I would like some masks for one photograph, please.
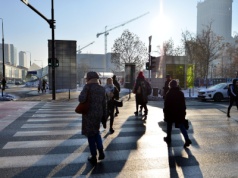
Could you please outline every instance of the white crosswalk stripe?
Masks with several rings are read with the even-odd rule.
[[[173,128],[172,137],[172,145],[169,149],[163,141],[165,135],[166,125],[163,121],[163,115],[162,108],[149,106],[149,113],[147,121],[143,122],[140,117],[136,118],[132,113],[130,104],[128,101],[128,109],[126,102],[123,111],[115,120],[115,133],[109,134],[107,129],[100,128],[106,157],[103,161],[99,161],[96,167],[87,162],[87,158],[90,154],[87,138],[81,135],[81,115],[75,114],[72,109],[76,103],[69,103],[65,104],[59,103],[41,103],[33,113],[30,112],[20,117],[8,128],[4,130],[10,136],[2,136],[0,158],[0,169],[1,177],[56,177],[60,178],[67,177],[128,177],[132,178],[137,177],[199,177],[237,177],[238,156],[237,155],[238,147],[237,143],[232,142],[237,139],[238,134],[237,129],[238,123],[233,119],[228,120],[223,117],[224,113],[219,110],[211,108],[198,110],[203,112],[203,116],[194,109],[188,109],[187,114],[190,121],[189,135],[193,143],[189,149],[183,149],[183,138],[179,130]],[[155,112],[159,115],[155,116],[149,114]]]

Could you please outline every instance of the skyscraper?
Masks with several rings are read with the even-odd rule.
[[[223,36],[225,41],[227,42],[231,42],[233,38],[232,37],[231,33],[232,25],[232,6],[233,0],[206,0],[198,2],[197,7],[197,34],[201,33],[204,28],[211,23],[212,23],[212,27],[211,25],[212,30],[216,35]]]

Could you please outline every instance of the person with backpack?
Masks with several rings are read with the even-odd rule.
[[[118,92],[116,92],[114,97],[116,100],[120,100],[119,99],[120,85],[116,78],[116,75],[112,75],[114,76],[112,77],[114,86],[116,87]],[[119,111],[118,106],[115,106],[116,112],[115,113],[115,117],[117,117],[119,113]]]
[[[152,94],[151,93],[151,88],[150,84],[146,81],[142,71],[141,70],[138,74],[133,90],[134,95],[135,93],[136,103],[136,112],[134,112],[135,116],[138,116],[138,109],[140,104],[144,110],[144,115],[142,116],[147,116],[148,112],[147,104],[148,102],[148,95]]]
[[[227,117],[230,117],[230,110],[233,105],[234,102],[236,102],[236,106],[238,111],[238,81],[237,79],[233,79],[232,83],[233,84],[229,85],[228,90],[228,94],[230,99],[229,100],[229,104],[227,112]]]

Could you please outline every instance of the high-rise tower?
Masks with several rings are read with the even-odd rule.
[[[197,3],[197,34],[201,33],[204,28],[212,22],[212,30],[216,35],[223,36],[226,42],[230,42],[232,39],[231,31],[232,27],[232,6],[233,0],[205,0]]]

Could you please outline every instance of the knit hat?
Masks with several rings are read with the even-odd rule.
[[[172,88],[179,86],[178,85],[176,80],[171,80],[169,83],[169,87]]]
[[[140,71],[138,75],[138,78],[143,79],[145,78],[142,71]]]
[[[88,81],[89,81],[89,80],[94,78],[99,79],[99,76],[97,72],[91,71],[87,73],[87,77],[86,77]]]

